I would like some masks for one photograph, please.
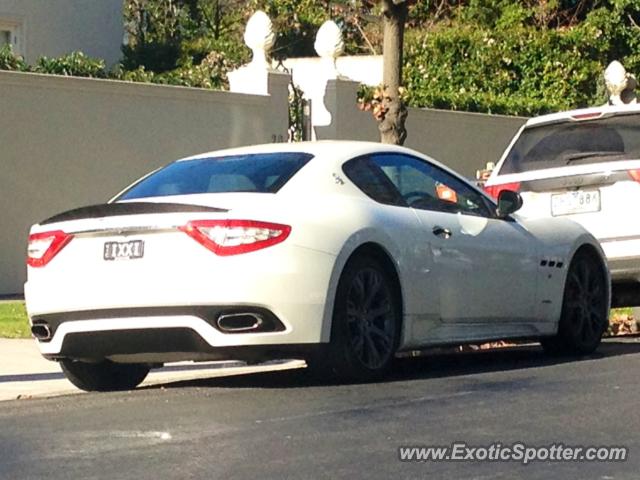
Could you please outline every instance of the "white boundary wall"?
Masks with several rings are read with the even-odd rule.
[[[251,95],[187,88],[7,72],[0,72],[0,295],[21,293],[25,275],[26,239],[30,225],[56,213],[76,207],[104,202],[141,175],[180,157],[227,147],[270,142],[274,139],[287,138],[288,120],[287,87],[290,77],[280,74],[269,74],[269,95]]]

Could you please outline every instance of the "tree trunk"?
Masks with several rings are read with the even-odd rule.
[[[379,128],[382,143],[403,145],[407,135],[405,124],[407,112],[402,100],[399,90],[402,84],[403,48],[404,31],[408,8],[406,2],[395,3],[391,0],[384,0],[383,14],[384,30],[384,62],[383,73],[384,93],[382,105],[385,113],[379,124]]]

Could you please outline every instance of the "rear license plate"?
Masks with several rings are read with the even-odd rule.
[[[126,242],[104,242],[103,259],[107,261],[120,260],[125,260],[138,259],[144,257],[144,241],[140,240],[134,240]]]
[[[551,212],[553,216],[587,213],[600,211],[601,205],[600,190],[579,190],[551,196]]]

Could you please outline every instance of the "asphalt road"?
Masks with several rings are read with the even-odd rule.
[[[401,362],[393,376],[383,383],[355,385],[330,385],[314,383],[305,378],[303,370],[176,383],[124,393],[83,395],[39,400],[12,401],[0,403],[0,479],[143,479],[322,478],[575,479],[640,479],[639,398],[640,340],[608,341],[597,354],[589,358],[565,360],[549,359],[536,347],[458,355],[438,355]],[[629,447],[629,459],[622,463],[567,463],[537,462],[527,465],[494,462],[404,463],[398,460],[399,445],[444,445],[458,441],[477,446],[522,442],[535,447],[557,443],[587,446],[613,445]]]

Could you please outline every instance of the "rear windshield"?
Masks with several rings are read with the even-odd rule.
[[[306,153],[287,152],[285,153],[269,153],[215,157],[175,162],[165,167],[139,182],[119,196],[117,200],[122,200],[179,195],[211,193],[248,192],[267,193],[275,193],[301,168],[314,156]]]
[[[504,174],[518,173],[535,170],[561,167],[569,165],[579,165],[640,158],[640,114],[627,114],[613,117],[595,120],[551,124],[525,129],[509,153],[499,173]]]

